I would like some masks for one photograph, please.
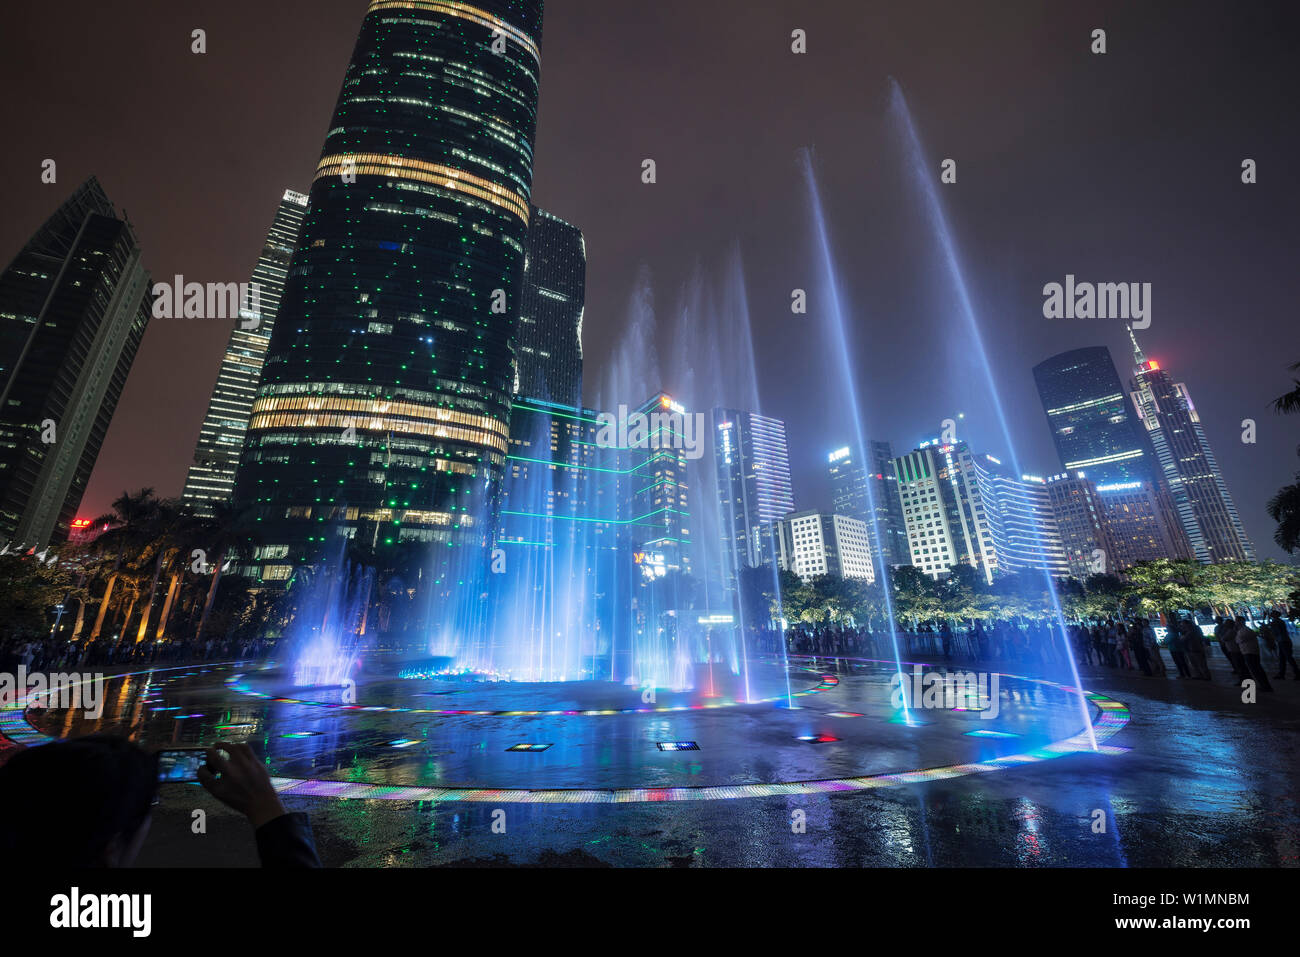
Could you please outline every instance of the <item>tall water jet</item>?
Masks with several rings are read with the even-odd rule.
[[[303,580],[297,587],[304,591],[290,636],[294,657],[292,665],[294,684],[300,686],[338,686],[348,680],[361,666],[363,656],[369,644],[368,614],[374,581],[374,569],[349,561],[342,546],[334,563],[315,569],[305,569],[299,572]]]
[[[891,77],[890,111],[899,128],[908,169],[923,199],[924,212],[940,247],[944,264],[958,298],[959,309],[981,368],[1015,474],[1023,474],[985,346],[982,334],[954,242],[927,163],[924,151],[901,86]],[[1044,565],[1042,570],[1071,673],[1091,747],[1096,751],[1097,743],[1087,703],[1083,696],[1080,678],[1056,586],[1049,569]],[[1039,555],[1044,552],[1040,532],[1037,544]]]
[[[847,405],[851,413],[859,463],[869,462],[858,387],[850,355],[849,343],[826,221],[811,150],[806,148],[799,151],[799,161],[808,191],[818,251],[824,275],[823,280],[829,296],[830,308],[824,312],[840,363],[842,381],[847,394]],[[888,564],[884,559],[883,542],[872,484],[869,480],[865,485],[872,531],[873,561],[880,583],[899,685],[904,691],[901,697],[904,723],[912,724],[911,712],[906,693],[907,682],[903,672]]]

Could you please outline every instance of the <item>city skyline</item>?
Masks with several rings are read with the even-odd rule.
[[[817,296],[810,268],[790,261],[773,237],[803,227],[797,190],[778,189],[766,213],[744,212],[760,177],[786,169],[795,146],[813,141],[831,194],[843,208],[832,213],[838,256],[863,274],[845,296],[870,333],[881,394],[897,393],[910,371],[943,381],[867,430],[905,449],[933,432],[953,410],[964,410],[967,437],[980,450],[1005,453],[967,367],[949,352],[934,319],[946,311],[924,284],[931,256],[916,230],[917,210],[887,200],[849,175],[848,159],[866,148],[883,182],[892,182],[895,149],[879,117],[880,90],[891,72],[906,85],[935,156],[954,154],[961,165],[958,184],[945,193],[984,319],[1001,331],[996,365],[1024,468],[1053,471],[1051,442],[1033,398],[1032,365],[1066,349],[1103,344],[1123,356],[1124,324],[1108,320],[1046,320],[1041,315],[1041,286],[1069,273],[1102,279],[1148,279],[1155,288],[1154,326],[1142,338],[1152,357],[1176,369],[1194,394],[1248,534],[1262,557],[1280,557],[1263,504],[1292,475],[1294,450],[1286,429],[1267,404],[1288,386],[1284,357],[1271,361],[1219,318],[1244,301],[1260,335],[1285,336],[1280,234],[1285,218],[1267,201],[1268,178],[1251,188],[1238,182],[1236,153],[1250,147],[1264,170],[1295,132],[1266,125],[1273,86],[1260,79],[1280,67],[1266,30],[1250,28],[1249,43],[1212,50],[1241,69],[1211,109],[1225,133],[1222,156],[1182,158],[1160,183],[1053,127],[1037,100],[1026,104],[1039,127],[1057,130],[1046,146],[1007,151],[1011,129],[986,130],[989,108],[942,83],[950,73],[928,62],[933,46],[912,63],[864,38],[879,65],[879,87],[852,92],[861,127],[839,128],[821,119],[789,142],[785,155],[746,156],[754,171],[726,187],[705,222],[687,211],[708,173],[755,145],[742,136],[735,145],[699,144],[699,155],[683,152],[684,139],[614,120],[615,98],[632,85],[592,94],[566,62],[607,54],[574,33],[577,19],[598,32],[637,28],[651,37],[671,30],[672,2],[659,11],[597,11],[556,3],[548,9],[548,36],[559,45],[543,86],[535,202],[584,229],[590,256],[584,347],[591,369],[610,363],[639,266],[649,264],[665,316],[700,258],[708,269],[737,238],[745,260],[765,413],[788,422],[797,508],[829,506],[823,456],[850,437],[804,397],[816,375],[782,376],[786,361],[808,368],[816,360],[799,347],[801,327],[788,311],[789,290],[801,284]],[[296,107],[266,153],[270,161],[234,175],[232,203],[189,201],[184,182],[164,177],[157,190],[145,189],[129,166],[128,138],[111,134],[93,158],[66,149],[38,115],[24,117],[20,149],[0,160],[8,177],[35,176],[46,153],[61,158],[59,185],[22,191],[0,236],[0,256],[11,255],[82,175],[98,171],[138,228],[150,272],[235,281],[249,273],[264,224],[266,191],[308,179],[360,14],[360,4],[312,4],[323,45],[286,92]],[[219,324],[170,320],[152,324],[81,513],[100,513],[123,489],[149,485],[178,496],[209,392],[229,330]],[[806,27],[820,76],[863,51],[835,34],[833,4],[814,4],[803,14],[759,8],[750,24],[728,30],[721,52],[728,64],[751,75],[772,73],[738,103],[805,98],[814,82],[788,54],[789,29]],[[1063,27],[1031,24],[1031,36],[1052,52],[1046,68],[1078,95],[1084,119],[1112,107],[1108,90],[1068,48]],[[210,24],[212,58],[231,56],[230,42],[281,44],[304,7],[290,3],[268,13],[262,34],[251,38],[235,28],[253,7],[234,3]],[[663,97],[625,100],[651,116],[650,129],[669,131],[663,111],[718,52],[693,35],[679,40],[679,76],[663,77]],[[189,103],[202,102],[200,57],[189,59],[187,19],[162,11],[162,27],[178,30],[177,48],[159,59]],[[982,14],[968,52],[954,40],[936,50],[984,62],[994,50],[1021,64],[1031,52],[998,37],[1013,11]],[[224,141],[237,125],[226,106],[182,137],[169,143],[203,168],[205,135]],[[1192,195],[1237,229],[1220,240],[1178,225],[1177,200]],[[1101,14],[1112,33],[1136,32],[1147,50],[1171,47],[1155,34],[1155,14],[1108,9]],[[1103,183],[1121,220],[1160,216],[1157,228],[1117,229],[1080,214]],[[1010,175],[1025,177],[1029,188],[1008,216],[981,216]],[[1074,219],[1073,232],[1038,231],[1028,215],[1050,185],[1052,218]],[[1133,158],[1159,164],[1176,132],[1132,144]],[[922,31],[919,17],[882,9],[879,15],[900,36]],[[598,126],[607,143],[591,157],[564,144]],[[1214,283],[1178,265],[1209,256],[1223,265]],[[610,230],[631,215],[644,224],[634,250]],[[661,182],[650,188],[639,181],[640,160],[657,155]],[[188,235],[195,216],[213,229],[203,256]],[[1245,417],[1259,423],[1258,445],[1237,440]],[[1142,68],[1116,50],[1108,62],[1126,76]],[[1196,8],[1187,28],[1210,31],[1208,8]],[[869,230],[858,224],[857,212],[885,202]],[[868,420],[880,418],[881,396],[866,395]],[[919,342],[931,343],[923,370],[911,359]],[[1169,122],[1191,122],[1181,94]],[[1011,81],[1010,68],[993,76],[991,95]],[[686,108],[690,131],[710,103]],[[676,238],[684,228],[699,236],[688,252]],[[1172,78],[1161,78],[1149,96],[1163,95]],[[702,11],[705,29],[726,16]],[[24,10],[21,17],[38,28],[40,14]],[[1235,102],[1261,80],[1245,107]]]

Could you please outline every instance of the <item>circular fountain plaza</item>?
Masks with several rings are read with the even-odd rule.
[[[509,682],[472,675],[449,675],[373,656],[348,685],[296,688],[291,670],[258,663],[193,666],[108,677],[99,717],[37,697],[0,714],[0,734],[24,745],[95,732],[125,733],[153,748],[195,747],[221,740],[246,741],[264,755],[282,792],[327,798],[554,803],[707,800],[862,790],[1015,769],[1019,765],[1092,752],[1120,751],[1106,743],[1129,719],[1124,704],[1045,679],[1006,674],[961,675],[938,666],[903,663],[901,680],[895,663],[863,659],[761,659],[749,662],[746,675],[698,665],[689,692],[637,688],[606,681]],[[1083,725],[1084,704],[1094,731]]]

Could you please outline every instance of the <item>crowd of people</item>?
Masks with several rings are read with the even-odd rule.
[[[1293,653],[1296,623],[1275,610],[1254,625],[1244,617],[1216,619],[1212,638],[1189,616],[1171,620],[1162,641],[1152,620],[1139,616],[1075,622],[1066,625],[1066,633],[1077,663],[1135,672],[1154,677],[1174,673],[1178,679],[1212,680],[1208,661],[1216,644],[1231,669],[1234,681],[1253,680],[1261,691],[1272,691],[1270,678],[1300,680],[1300,671]],[[899,633],[900,653],[940,656],[946,661],[986,661],[1048,666],[1065,663],[1061,628],[1042,620],[1027,623],[999,620],[986,625],[977,619],[969,628],[954,630],[948,620]],[[848,626],[798,624],[784,632],[786,653],[817,658],[890,658],[895,652],[886,632]],[[760,649],[780,651],[780,632],[769,631],[759,637]]]
[[[84,642],[73,642],[60,638],[47,638],[43,640],[21,640],[0,645],[0,673],[14,673],[20,664],[29,672],[62,672],[120,668],[145,668],[155,665],[187,664],[192,662],[261,659],[271,653],[274,643],[261,638],[241,641],[208,639],[201,642],[196,639],[163,642],[105,638]]]

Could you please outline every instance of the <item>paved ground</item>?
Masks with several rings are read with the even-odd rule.
[[[1131,749],[1126,754],[1073,756],[990,774],[843,795],[808,795],[687,803],[646,803],[612,806],[503,804],[505,833],[493,833],[493,804],[289,799],[290,807],[310,813],[323,859],[328,866],[837,866],[1296,866],[1300,861],[1300,814],[1296,783],[1300,775],[1300,682],[1287,680],[1256,704],[1242,704],[1220,657],[1212,662],[1213,683],[1142,677],[1101,668],[1085,670],[1084,686],[1129,704],[1132,721],[1110,743]],[[168,786],[140,862],[142,866],[255,866],[253,840],[244,822],[195,787]],[[190,833],[195,809],[207,812],[207,834]],[[791,821],[801,811],[807,828],[796,834]],[[367,770],[359,759],[357,779]]]

